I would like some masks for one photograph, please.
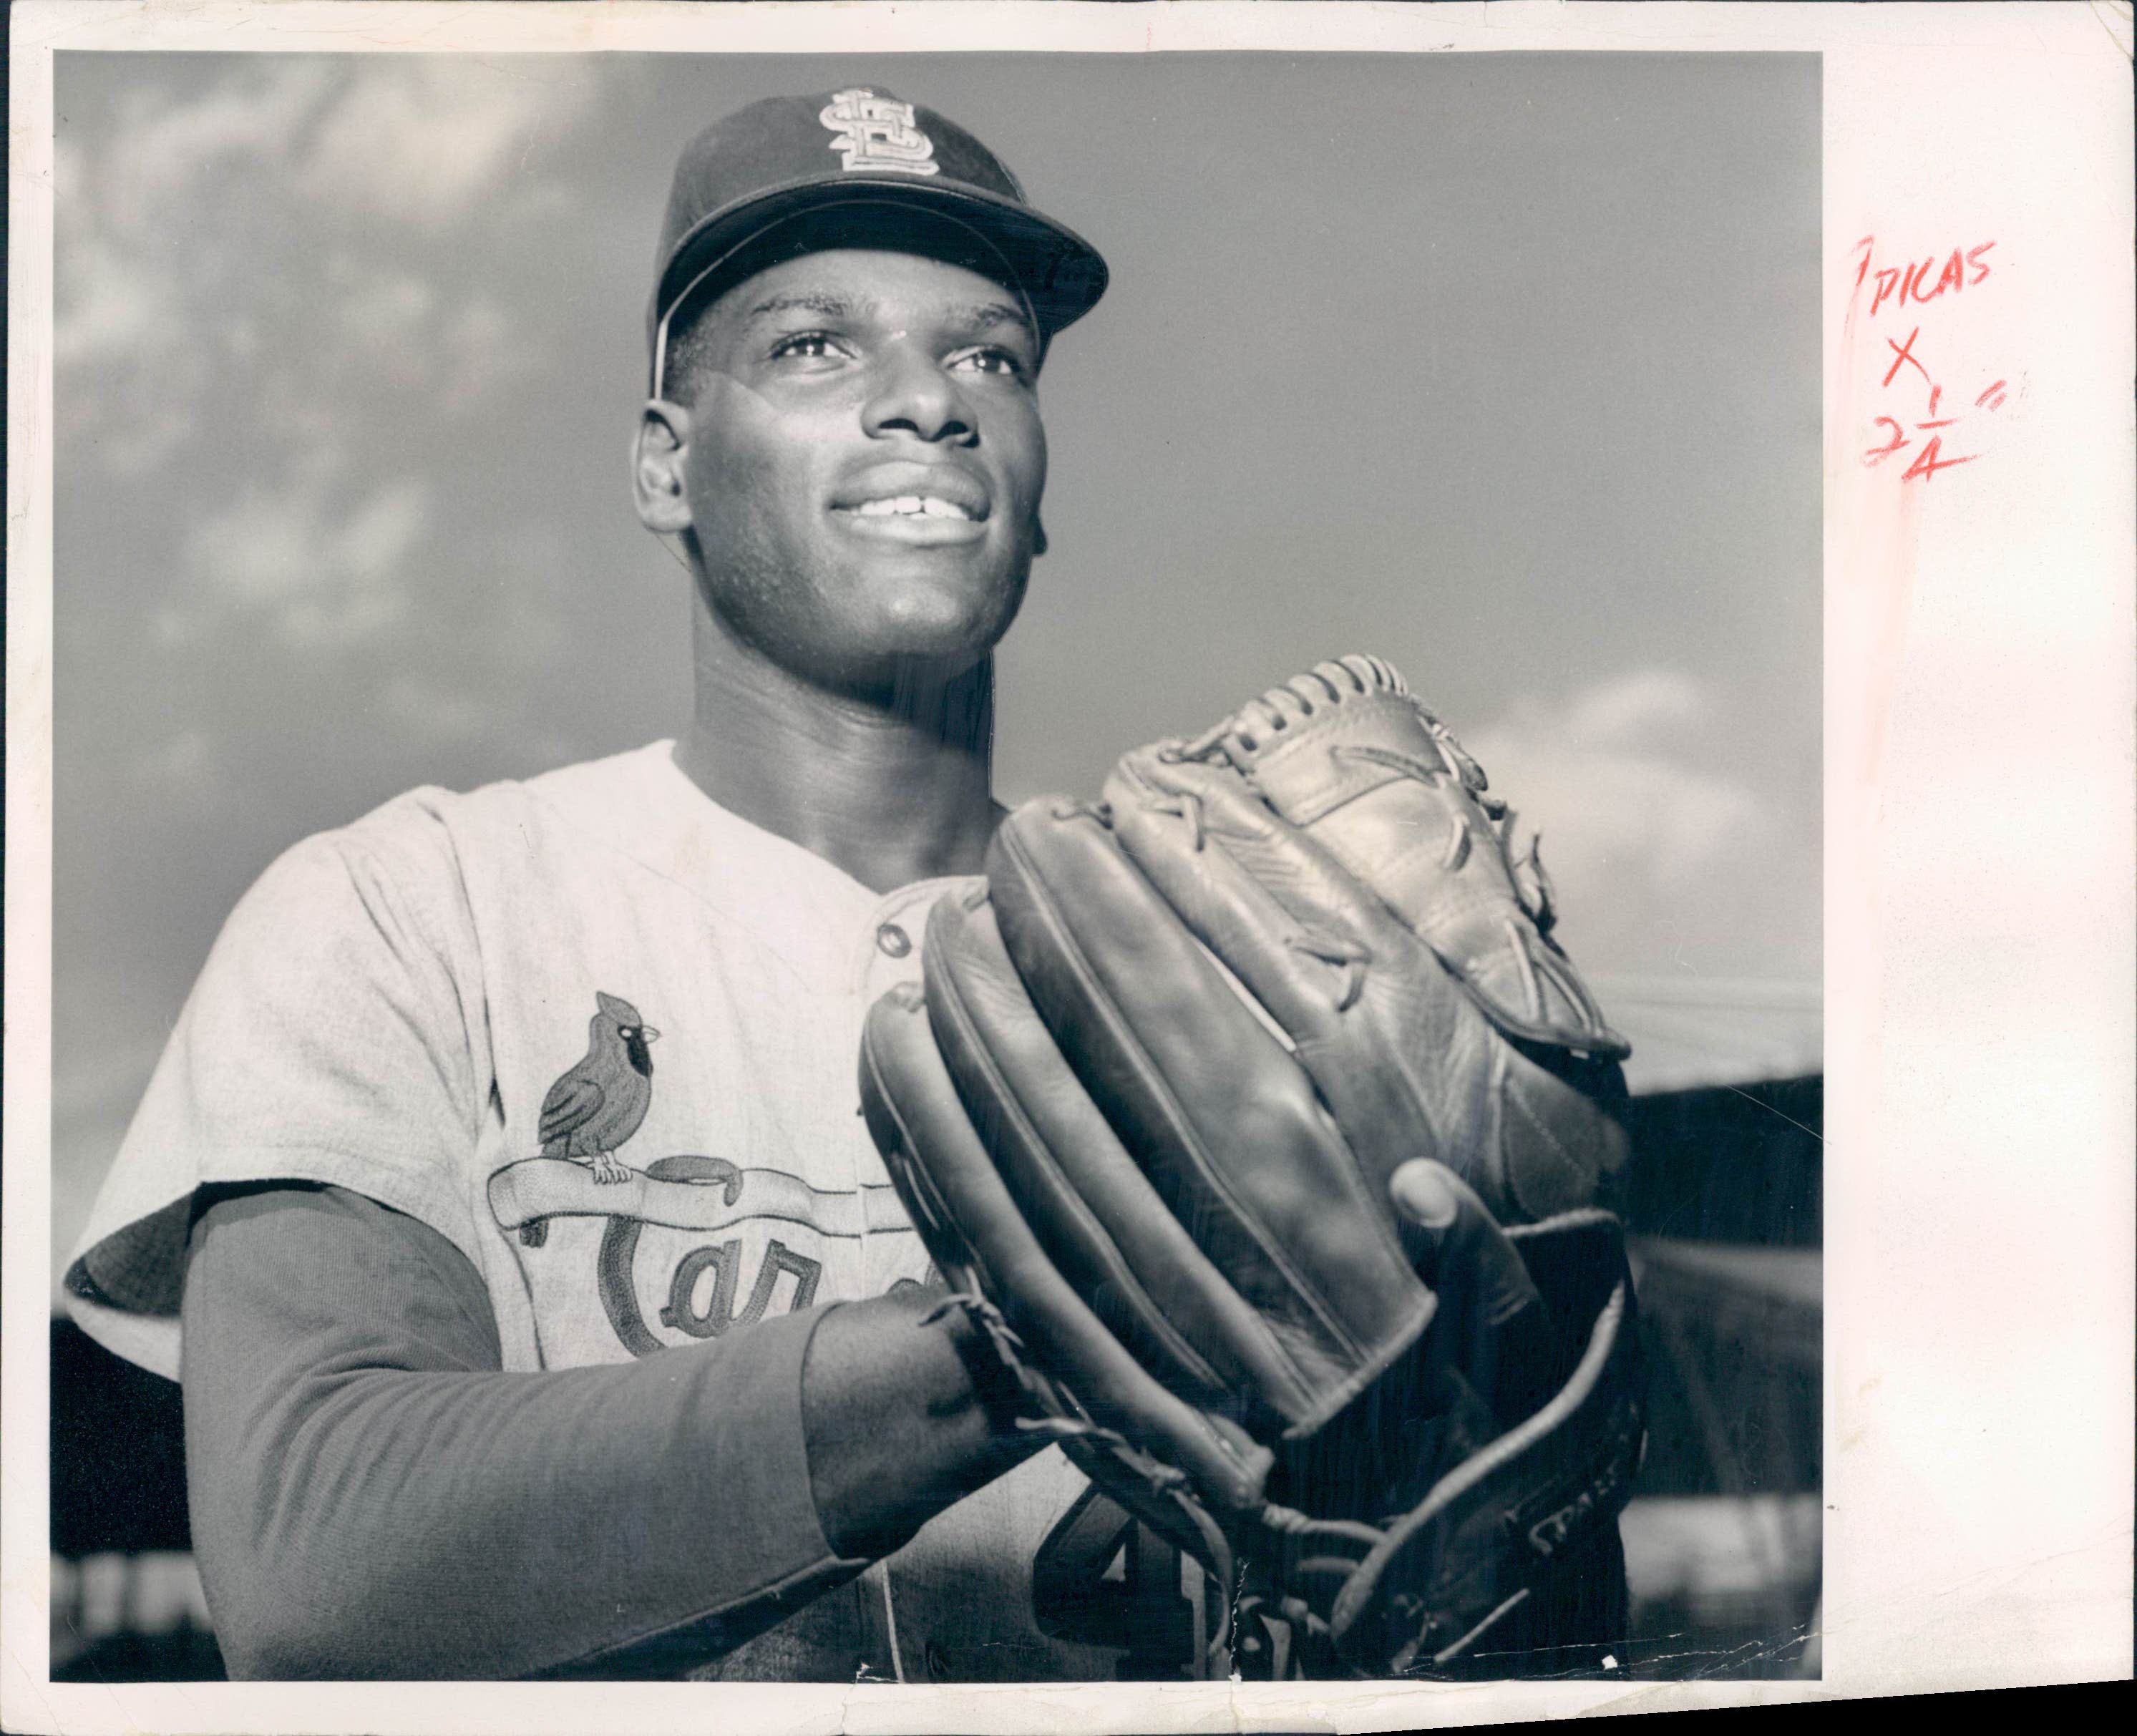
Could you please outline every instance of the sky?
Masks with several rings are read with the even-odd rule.
[[[1394,661],[1544,837],[1570,951],[1600,979],[1813,985],[1819,976],[1820,580],[1818,65],[1798,55],[508,56],[75,54],[59,56],[56,304],[55,1260],[71,1245],[189,986],[234,900],[283,848],[421,783],[464,788],[673,736],[689,714],[685,578],[631,513],[625,460],[640,397],[655,239],[675,153],[698,127],[761,95],[867,85],[942,109],[1000,152],[1039,205],[1096,243],[1113,271],[1106,300],[1056,343],[1040,387],[1051,451],[1045,556],[1000,661],[996,782],[1004,798],[1093,788],[1124,748],[1202,725],[1322,657],[1363,649]]]

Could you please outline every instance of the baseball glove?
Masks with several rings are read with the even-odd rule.
[[[870,1011],[862,1048],[862,1106],[903,1201],[959,1301],[984,1324],[1030,1401],[1023,1426],[1053,1433],[1103,1490],[1199,1558],[1224,1591],[1215,1646],[1247,1664],[1278,1621],[1293,1674],[1515,1673],[1508,1652],[1549,1655],[1620,1631],[1615,1524],[1642,1443],[1639,1365],[1620,1226],[1597,1204],[1625,1150],[1612,1109],[1624,1052],[1550,935],[1550,885],[1477,767],[1384,662],[1352,656],[1277,688],[1200,737],[1137,750],[1115,766],[1098,805],[1051,798],[1023,806],[998,832],[983,886],[937,903],[927,927],[923,990],[893,992]]]

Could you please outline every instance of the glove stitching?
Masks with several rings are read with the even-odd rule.
[[[1070,1213],[1095,1245],[1099,1262],[1126,1296],[1137,1305],[1146,1328],[1179,1359],[1190,1374],[1216,1392],[1228,1388],[1233,1383],[1221,1377],[1195,1345],[1177,1330],[1165,1311],[1150,1295],[1081,1191],[1053,1158],[1050,1143],[1039,1132],[1011,1081],[1000,1067],[947,972],[939,1011],[956,1025],[965,1051],[986,1074],[991,1099],[1015,1118],[1016,1134],[1057,1184]]]
[[[1148,797],[1145,804],[1152,812],[1185,819],[1189,829],[1190,851],[1199,853],[1204,849],[1205,836],[1202,804],[1193,793],[1182,791],[1166,798]]]
[[[1531,957],[1522,925],[1511,916],[1503,918],[1502,931],[1516,965],[1522,990],[1527,1017],[1531,1023],[1543,1023],[1546,1013],[1541,989],[1534,960]]]
[[[1335,1341],[1355,1357],[1363,1351],[1344,1326],[1330,1315],[1316,1287],[1307,1281],[1257,1212],[1250,1210],[1210,1160],[1204,1143],[1171,1084],[1098,979],[1095,970],[1061,914],[1036,867],[1010,831],[1005,829],[1000,837],[1013,856],[1030,894],[1032,907],[1053,933],[1057,956],[1079,978],[1084,1004],[1095,1009],[1122,1053],[1134,1057],[1176,1133],[1181,1152],[1302,1300],[1307,1302]],[[1265,1322],[1259,1322],[1264,1340],[1283,1366],[1291,1370],[1294,1383],[1293,1402],[1312,1397],[1313,1388],[1291,1350]]]
[[[1584,1164],[1526,1104],[1521,1094],[1502,1085],[1501,1101],[1519,1116],[1526,1126],[1550,1148],[1576,1186],[1585,1191],[1592,1190],[1592,1166]],[[1507,1164],[1509,1189],[1526,1209],[1540,1217],[1551,1214],[1537,1211],[1527,1189],[1522,1187],[1512,1172],[1514,1166]]]
[[[1283,936],[1286,948],[1345,971],[1344,990],[1336,1004],[1336,1012],[1347,1012],[1362,994],[1366,969],[1373,961],[1373,953],[1363,942],[1309,929]]]

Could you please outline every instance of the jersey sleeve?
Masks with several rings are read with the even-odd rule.
[[[852,1578],[865,1563],[831,1553],[811,1493],[801,1395],[802,1366],[822,1308],[779,1317],[709,1342],[628,1364],[533,1372],[505,1372],[481,1276],[445,1238],[422,1223],[344,1189],[279,1186],[210,1199],[193,1229],[183,1305],[187,1460],[194,1545],[225,1659],[238,1679],[673,1675],[751,1639]]]
[[[347,1186],[421,1221],[472,1257],[476,1232],[460,1175],[489,1088],[480,959],[448,831],[417,791],[347,829],[309,839],[279,858],[239,902],[212,950],[133,1121],[64,1280],[70,1306],[85,1330],[116,1351],[174,1379],[178,1372],[179,1297],[192,1199],[202,1186],[291,1179]]]

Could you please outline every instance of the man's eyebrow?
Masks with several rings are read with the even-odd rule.
[[[743,316],[747,321],[800,311],[828,319],[854,319],[876,311],[873,303],[829,291],[807,291],[771,297],[750,307]],[[1034,340],[1037,334],[1023,309],[1005,302],[956,304],[945,309],[945,323],[971,331],[983,331],[1005,324],[1016,327]]]
[[[861,310],[863,305],[847,297],[832,293],[818,291],[772,297],[750,308],[744,317],[748,319],[791,312],[808,312],[826,319],[850,319]]]
[[[1013,324],[1035,338],[1030,320],[1021,308],[1007,303],[993,302],[962,305],[951,309],[952,315],[956,321],[971,329],[983,329],[1003,324]]]

